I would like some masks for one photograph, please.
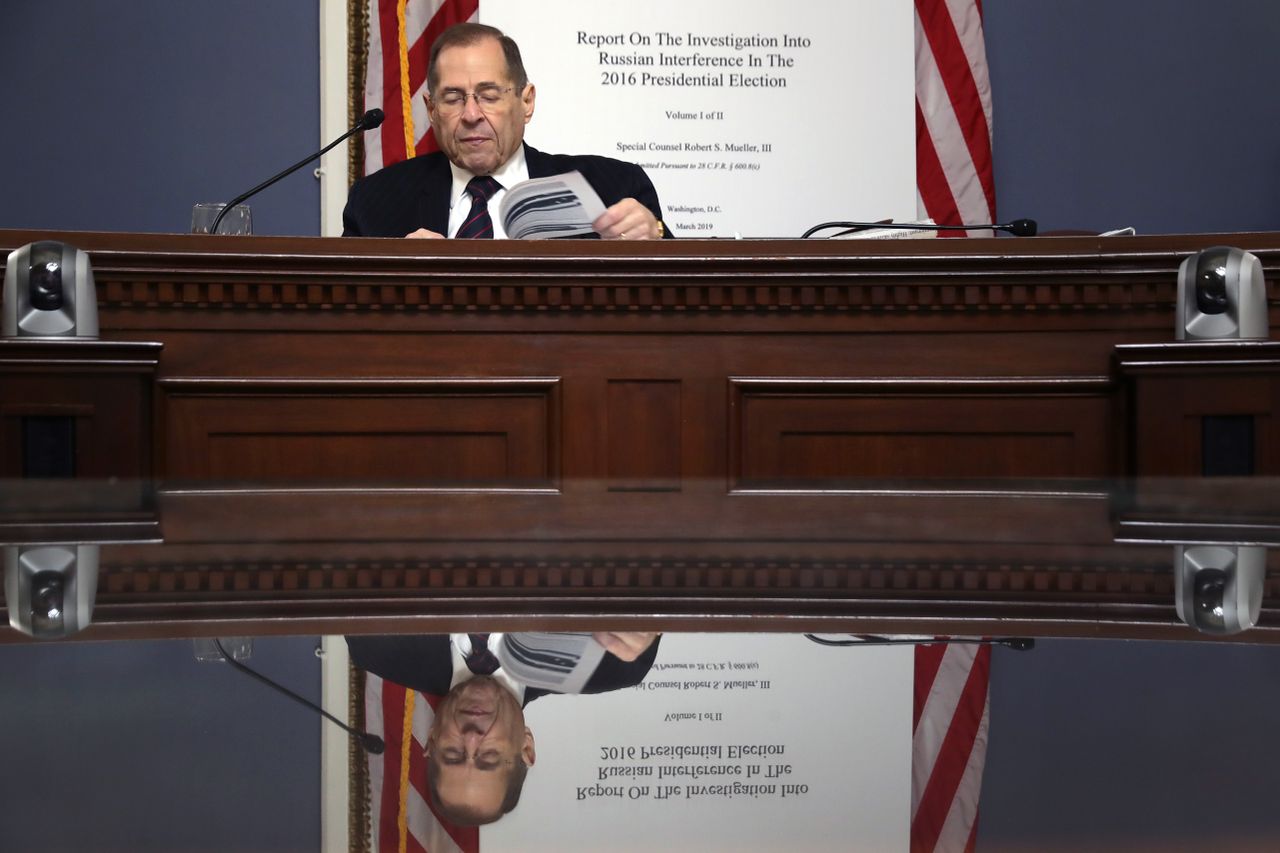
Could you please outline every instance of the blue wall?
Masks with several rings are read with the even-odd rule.
[[[997,649],[993,661],[989,749],[981,803],[977,849],[983,853],[1057,850],[1262,850],[1280,847],[1280,819],[1273,804],[1277,762],[1275,710],[1280,704],[1280,648],[1216,643],[1172,643],[1060,640],[1041,643],[1030,653]]]
[[[319,147],[318,16],[315,0],[3,0],[0,4],[0,99],[11,115],[0,138],[0,227],[186,232],[193,202],[227,200]],[[0,648],[0,851],[315,851],[320,844],[319,719],[221,665],[196,663],[190,641]],[[258,234],[319,234],[319,182],[305,169],[257,197],[252,206]],[[317,701],[320,679],[314,638],[259,640],[252,663]]]
[[[998,216],[1003,220],[1025,216],[1038,219],[1043,229],[1136,227],[1140,233],[1159,233],[1280,230],[1280,67],[1274,46],[1280,41],[1280,5],[1272,0],[1080,0],[1047,3],[984,0],[985,28],[993,93],[995,170]]]
[[[157,642],[0,645],[0,850],[27,853],[50,851],[129,851],[133,853],[189,853],[193,851],[316,851],[319,847],[319,718],[222,663],[197,662],[191,640]],[[319,696],[319,677],[314,638],[280,638],[256,641],[251,666],[303,695]]]
[[[315,0],[129,0],[115,3],[104,0],[5,0],[0,6],[0,100],[11,115],[0,138],[0,226],[129,231],[186,232],[193,203],[229,200],[319,147],[319,21]],[[257,234],[319,234],[319,187],[310,170],[306,168],[255,198],[252,209]]]
[[[1035,217],[1044,229],[1136,227],[1140,233],[1280,230],[1280,88],[1275,46],[1280,38],[1280,4],[1269,0],[1074,0],[1055,3],[983,0],[993,95],[995,172],[999,218]],[[1144,849],[1267,849],[1280,834],[1280,821],[1269,800],[1280,752],[1275,745],[1273,709],[1280,704],[1280,649],[1231,645],[1051,641],[1026,654],[997,649],[993,663],[990,740],[977,843],[981,851]]]

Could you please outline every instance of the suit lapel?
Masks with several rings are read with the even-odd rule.
[[[527,170],[531,179],[549,176],[554,173],[552,169],[552,158],[524,143],[524,150]]]
[[[418,198],[417,220],[422,227],[447,236],[450,210],[449,204],[452,185],[452,173],[448,166],[448,159],[442,154],[438,152],[417,158],[424,162],[424,174],[421,182],[421,192]]]

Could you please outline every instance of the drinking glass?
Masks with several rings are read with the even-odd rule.
[[[218,234],[248,235],[252,233],[250,208],[246,205],[236,205],[227,214],[218,225]],[[194,205],[192,214],[191,233],[202,234],[209,233],[214,221],[226,205],[222,203],[199,203]]]

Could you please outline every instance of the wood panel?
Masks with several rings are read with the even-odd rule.
[[[1280,342],[1243,340],[1166,345],[1122,345],[1116,348],[1118,371],[1126,380],[1134,409],[1128,439],[1134,445],[1136,475],[1199,476],[1204,473],[1205,453],[1202,432],[1206,417],[1240,417],[1250,420],[1253,445],[1246,454],[1254,461],[1252,474],[1280,477]]]
[[[24,421],[29,418],[50,418],[68,421],[72,476],[99,481],[119,480],[125,485],[110,489],[84,489],[77,505],[84,509],[141,510],[148,502],[147,480],[152,474],[153,383],[162,347],[159,343],[120,343],[86,340],[9,340],[0,340],[0,480],[24,476]],[[13,510],[0,499],[0,507]]]
[[[1109,440],[1114,420],[1110,383],[1104,380],[1006,381],[956,378],[947,380],[840,380],[734,379],[732,394],[737,417],[732,429],[738,445],[732,449],[735,488],[778,488],[794,484],[901,478],[1102,478],[1117,471],[1116,446]]]
[[[559,405],[556,379],[495,381],[444,380],[365,382],[166,380],[161,383],[167,432],[164,469],[168,479],[186,481],[242,481],[260,483],[345,482],[415,484],[423,488],[495,488],[554,489],[559,479]]]
[[[608,457],[606,479],[610,491],[678,491],[681,487],[682,433],[681,382],[668,380],[628,380],[614,379],[608,381],[607,401]]]

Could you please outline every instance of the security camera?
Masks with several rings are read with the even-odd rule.
[[[1177,340],[1268,338],[1268,320],[1265,282],[1261,263],[1257,256],[1237,248],[1218,246],[1203,250],[1188,257],[1179,267],[1175,332]]]
[[[5,337],[55,338],[72,337],[96,339],[98,335],[96,291],[87,252],[57,241],[39,241],[25,245],[9,254],[6,266],[3,295],[3,317],[0,323],[0,333]]]
[[[1176,607],[1179,618],[1188,625],[1204,633],[1226,635],[1238,633],[1254,626],[1259,618],[1266,567],[1266,548],[1259,546],[1190,545],[1175,546],[1174,569],[1176,576]]]
[[[99,553],[99,545],[21,545],[4,547],[5,596],[8,606],[10,626],[37,639],[54,639],[69,636],[90,625],[96,593]]]

